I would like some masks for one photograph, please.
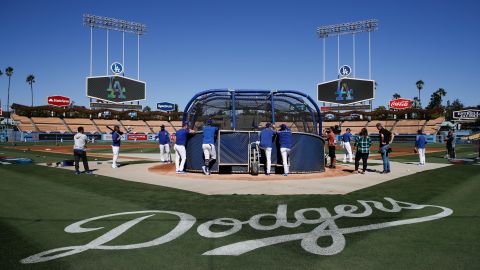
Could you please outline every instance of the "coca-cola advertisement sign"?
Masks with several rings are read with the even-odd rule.
[[[389,105],[390,109],[406,109],[411,107],[412,103],[412,101],[408,99],[403,99],[402,98],[398,99],[390,100]]]
[[[69,106],[71,102],[70,98],[69,97],[61,96],[55,95],[57,96],[48,96],[47,101],[49,105],[58,106]]]

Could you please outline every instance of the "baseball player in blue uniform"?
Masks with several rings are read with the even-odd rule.
[[[288,158],[290,155],[290,153],[292,145],[292,134],[291,130],[287,128],[288,127],[284,124],[280,124],[280,129],[277,133],[279,139],[280,149],[283,165],[284,171],[283,176],[288,176],[289,171]]]
[[[213,121],[212,119],[208,119],[206,125],[203,126],[203,138],[202,149],[204,154],[205,162],[204,166],[202,166],[202,169],[205,175],[210,175],[211,162],[215,160],[216,160],[216,152],[214,142],[215,144],[215,136],[218,132],[218,128],[213,126],[212,125]]]
[[[111,133],[112,137],[112,149],[113,155],[112,164],[112,168],[118,168],[117,161],[119,156],[119,152],[121,143],[121,136],[122,132],[120,131],[120,127],[117,125],[116,125]]]
[[[345,153],[343,161],[344,163],[348,161],[348,162],[352,163],[353,162],[353,158],[351,145],[351,141],[352,137],[351,130],[350,128],[347,128],[345,133],[342,136],[342,140],[343,146]]]
[[[158,139],[160,152],[160,158],[161,162],[171,162],[170,147],[170,134],[165,130],[165,126],[161,125],[160,130],[155,137],[155,139]]]
[[[267,123],[264,128],[260,133],[259,137],[260,141],[259,145],[260,149],[264,150],[265,155],[266,159],[266,175],[269,176],[271,171],[271,156],[273,144],[274,135],[275,135],[274,127],[271,123]]]
[[[188,133],[191,132],[189,131],[187,123],[183,123],[182,128],[177,131],[176,134],[176,142],[174,148],[176,156],[175,157],[176,173],[181,174],[181,173],[185,173],[184,171],[184,167],[186,160],[186,145]]]

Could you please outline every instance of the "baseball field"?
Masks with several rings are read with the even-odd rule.
[[[275,189],[276,181],[261,183],[266,192],[221,192],[214,182],[198,177],[198,181],[180,188],[166,187],[154,177],[181,184],[187,178],[153,174],[144,168],[162,165],[152,158],[158,151],[155,144],[130,144],[122,148],[121,167],[113,172],[108,169],[109,152],[107,144],[90,150],[90,161],[96,170],[93,175],[74,175],[70,169],[55,167],[55,162],[70,158],[71,144],[62,145],[0,145],[0,156],[32,158],[36,163],[30,165],[0,164],[0,269],[480,269],[480,167],[478,163],[471,165],[451,165],[444,157],[443,145],[432,145],[427,154],[427,164],[424,169],[416,165],[418,158],[412,151],[412,145],[394,145],[392,172],[398,168],[395,178],[342,194],[269,195],[268,189]],[[361,177],[349,172],[350,165],[343,165],[341,179],[360,182],[380,177],[378,173],[371,171]],[[457,156],[467,158],[477,157],[476,145],[457,145]],[[322,184],[337,179],[333,177],[308,179],[311,189],[321,188]],[[210,185],[220,191],[214,195],[191,191],[208,189]],[[378,165],[378,157],[372,156],[372,168]],[[141,175],[130,181],[126,175]],[[256,184],[253,175],[248,184]],[[151,182],[141,182],[142,175]],[[188,178],[196,178],[196,174],[188,174]]]

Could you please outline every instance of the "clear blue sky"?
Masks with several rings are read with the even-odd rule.
[[[316,26],[374,18],[380,19],[379,30],[372,35],[373,55],[373,77],[378,83],[374,106],[385,105],[395,91],[411,99],[418,94],[414,83],[420,79],[425,80],[425,89],[422,93],[422,100],[425,105],[431,93],[441,87],[447,90],[446,99],[458,98],[467,105],[480,105],[480,90],[475,83],[478,72],[480,34],[477,28],[480,22],[478,1],[264,1],[209,1],[29,1],[3,1],[0,10],[1,26],[0,37],[0,69],[11,65],[15,70],[12,79],[11,101],[30,105],[29,85],[24,81],[31,72],[37,77],[35,88],[35,105],[46,104],[46,95],[61,94],[69,96],[79,105],[88,105],[88,100],[85,96],[85,78],[89,72],[89,29],[82,25],[82,14],[87,13],[141,22],[147,25],[149,33],[141,38],[141,79],[147,82],[147,101],[141,104],[155,107],[156,102],[167,101],[178,103],[182,109],[194,93],[210,88],[267,89],[295,89],[316,97],[316,84],[322,80],[322,43],[315,34]],[[94,75],[104,75],[106,71],[105,31],[96,30],[94,34]],[[357,37],[357,77],[367,77],[367,34]],[[136,36],[128,35],[126,41],[126,76],[136,77]],[[336,39],[327,40],[327,80],[336,78]],[[121,34],[110,34],[110,62],[121,59]],[[352,38],[341,37],[341,64],[352,64]],[[0,79],[0,96],[3,106],[6,102],[7,77],[3,75]]]

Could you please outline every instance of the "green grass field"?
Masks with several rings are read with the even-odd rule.
[[[180,190],[131,182],[95,175],[85,175],[73,176],[70,171],[33,165],[0,165],[0,240],[0,269],[480,269],[480,263],[480,195],[480,165],[465,166],[457,165],[407,176],[346,195],[261,196],[257,195],[207,196]],[[198,226],[206,221],[223,217],[235,218],[244,221],[257,214],[264,213],[274,213],[279,203],[288,205],[287,217],[289,222],[295,222],[294,212],[300,209],[325,207],[332,214],[335,206],[342,204],[360,205],[355,200],[374,200],[385,202],[384,197],[419,204],[429,204],[452,208],[453,215],[438,220],[345,235],[345,245],[344,250],[333,256],[316,255],[305,251],[298,240],[263,247],[239,256],[207,256],[201,254],[212,249],[237,242],[275,236],[310,232],[319,224],[304,224],[296,228],[280,228],[269,231],[254,230],[245,223],[238,233],[220,238],[206,238],[197,233]],[[151,247],[126,250],[89,250],[73,255],[50,261],[33,264],[23,264],[18,261],[27,257],[47,250],[69,246],[84,245],[123,223],[144,215],[118,216],[87,223],[84,228],[105,227],[96,231],[72,234],[64,231],[65,227],[75,222],[93,217],[115,213],[141,210],[166,210],[188,213],[196,218],[196,223],[184,234],[171,242]],[[104,245],[123,245],[146,242],[165,234],[177,226],[178,218],[168,214],[158,214],[134,226],[120,236]],[[341,228],[380,223],[435,214],[439,211],[429,208],[420,210],[403,210],[397,213],[388,213],[374,209],[372,215],[364,218],[341,218],[335,223]],[[325,247],[331,244],[331,237],[320,237],[318,244]],[[231,226],[214,225],[211,230],[218,232],[228,230]],[[264,225],[272,225],[276,220],[266,218],[260,222]],[[25,156],[25,153],[10,150],[9,155]],[[319,216],[312,214],[306,217],[313,219]]]

